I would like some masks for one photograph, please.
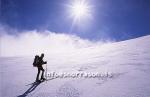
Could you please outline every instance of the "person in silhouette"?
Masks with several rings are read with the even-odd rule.
[[[38,56],[38,61],[37,65],[38,71],[36,79],[36,82],[41,82],[42,80],[46,80],[44,77],[44,71],[46,70],[44,70],[42,65],[47,64],[47,61],[43,61],[44,55],[44,54],[43,52],[39,58]],[[39,77],[40,71],[42,71],[41,78],[39,81]]]

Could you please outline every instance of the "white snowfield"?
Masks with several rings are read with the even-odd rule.
[[[88,72],[92,73],[97,72],[103,74],[107,73],[112,75],[111,76],[102,78],[101,77],[91,78],[54,78],[45,82],[38,84],[33,85],[32,83],[35,81],[37,70],[37,68],[32,66],[34,56],[24,57],[0,57],[0,97],[150,97],[150,35],[138,38],[120,42],[110,43],[102,45],[98,45],[93,47],[89,47],[80,49],[73,53],[55,53],[55,55],[49,55],[45,54],[44,60],[47,60],[48,64],[47,65],[47,72],[65,72],[69,73],[74,72]],[[46,68],[46,65],[42,67]]]

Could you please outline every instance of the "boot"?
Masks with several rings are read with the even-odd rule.
[[[46,80],[43,76],[41,79],[42,81]]]
[[[36,79],[36,82],[42,82],[40,80]]]

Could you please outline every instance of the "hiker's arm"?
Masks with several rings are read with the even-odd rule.
[[[44,64],[47,64],[47,61],[45,61]]]
[[[43,64],[47,64],[47,61],[43,61]]]

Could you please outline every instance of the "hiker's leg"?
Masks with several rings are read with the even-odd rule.
[[[44,71],[46,71],[42,68],[44,67],[41,68],[42,72],[41,79],[44,79]]]
[[[36,81],[38,81],[39,80],[40,68],[38,68],[38,73],[37,74]]]

